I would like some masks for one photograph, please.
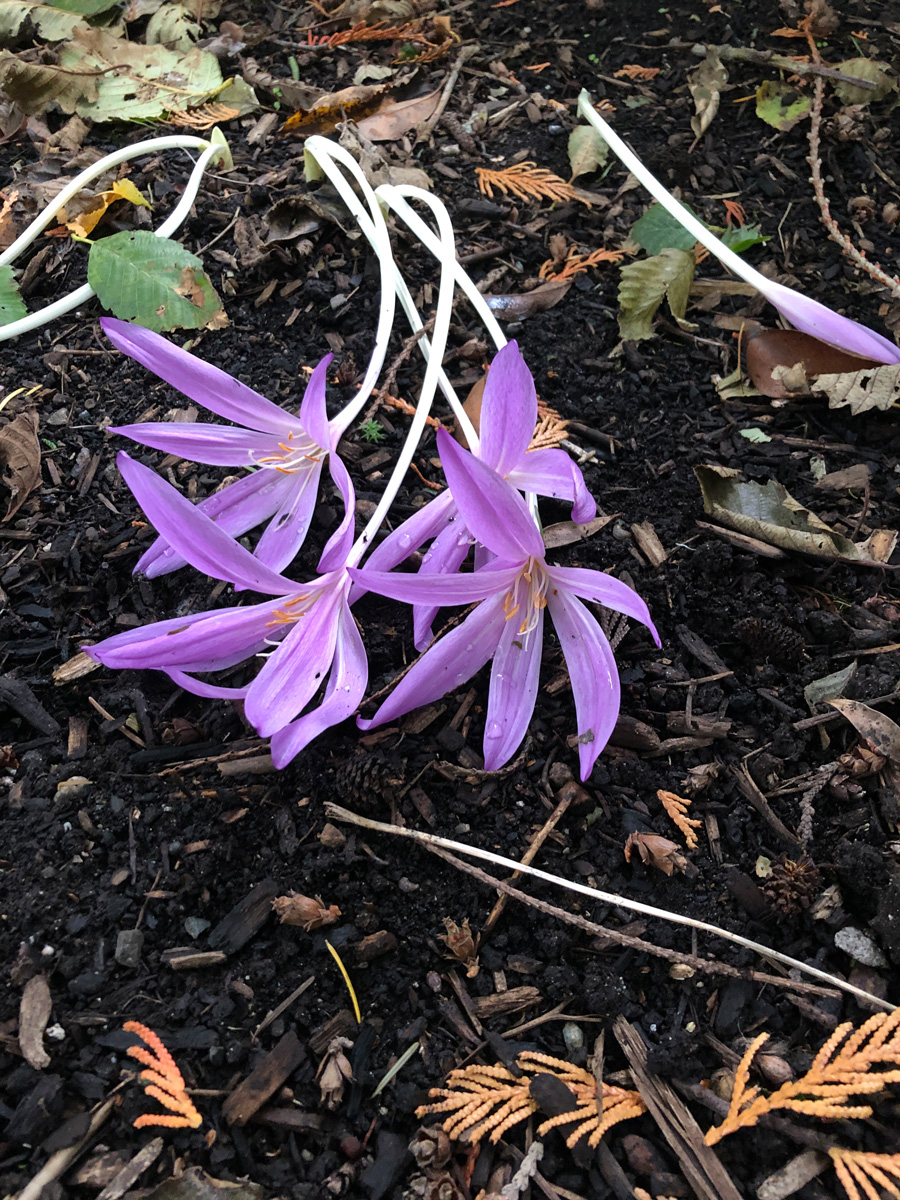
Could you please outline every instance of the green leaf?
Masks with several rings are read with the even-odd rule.
[[[834,83],[834,90],[839,99],[846,104],[860,105],[882,100],[896,87],[896,82],[890,77],[888,64],[864,58],[858,58],[838,63],[836,69],[844,74],[865,80],[874,84],[874,90],[863,89],[840,81]]]
[[[621,267],[621,278],[618,295],[620,307],[619,329],[622,339],[636,341],[653,337],[651,321],[665,296],[673,316],[678,320],[683,319],[694,274],[695,262],[693,254],[684,250],[668,247],[656,256]]]
[[[660,204],[654,203],[633,225],[630,232],[630,238],[652,255],[659,254],[663,249],[670,248],[681,250],[689,250],[694,246],[696,239],[691,233],[684,229],[683,225]],[[689,206],[683,205],[686,210],[697,216]]]
[[[75,11],[66,11],[62,7],[45,3],[38,3],[33,0],[0,0],[0,41],[14,41],[27,18],[31,20],[36,32],[42,37],[50,41],[60,41],[71,37],[76,28],[87,28],[81,18],[81,14]]]
[[[740,435],[753,444],[757,444],[768,443],[772,441],[771,437],[758,427],[750,427],[739,430]]]
[[[11,323],[27,315],[27,310],[15,281],[12,268],[8,266],[1,266],[0,271],[0,326]]]
[[[810,98],[784,83],[768,80],[759,87],[756,93],[756,113],[759,118],[782,133],[791,129],[808,115],[811,105]]]
[[[70,13],[86,16],[93,16],[107,12],[115,7],[119,7],[118,0],[51,0],[51,7]]]
[[[145,33],[145,41],[148,45],[159,44],[175,50],[187,51],[193,48],[201,33],[200,25],[186,8],[179,4],[163,5],[149,20]]]
[[[598,131],[592,125],[579,125],[571,133],[568,140],[568,155],[572,171],[571,180],[594,171],[605,166],[609,155],[609,147]]]
[[[766,243],[769,239],[761,233],[760,225],[744,225],[726,229],[720,233],[722,242],[736,253],[742,253],[753,246]]]
[[[116,316],[136,323],[157,332],[181,328],[217,327],[227,322],[219,298],[203,270],[200,260],[175,241],[159,237],[148,231],[124,231],[92,244],[88,265],[88,282],[95,290],[102,304]]]

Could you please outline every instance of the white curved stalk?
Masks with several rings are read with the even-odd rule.
[[[713,234],[708,228],[673,197],[593,107],[589,93],[582,89],[576,111],[595,128],[626,167],[667,211],[726,267],[755,288],[797,329],[848,352],[866,357],[882,363],[900,363],[900,349],[886,338],[790,288],[772,281],[751,266]]]
[[[117,151],[78,176],[59,195],[13,244],[2,258],[0,266],[7,264],[38,236],[55,215],[85,184],[110,167],[152,149],[203,147],[203,152],[195,165],[178,205],[154,233],[159,237],[169,237],[187,219],[197,194],[203,175],[213,158],[223,154],[223,144],[195,138],[172,137],[151,140]],[[65,296],[28,316],[0,327],[0,342],[20,336],[42,326],[87,302],[95,295],[94,289],[87,283]]]
[[[599,902],[612,904],[644,915],[689,927],[724,939],[814,978],[892,1012],[895,1006],[836,976],[723,928],[625,897],[580,884],[477,847],[430,834],[369,819],[331,803],[326,803],[326,814],[330,819],[339,820],[380,832],[412,839],[426,845],[434,845],[463,855],[488,861],[513,873],[523,873]]]

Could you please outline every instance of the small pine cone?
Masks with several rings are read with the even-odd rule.
[[[750,617],[737,622],[734,627],[734,634],[741,641],[757,656],[772,661],[777,660],[795,662],[801,658],[805,649],[805,641],[802,635],[789,627],[777,621]]]
[[[772,872],[764,891],[776,910],[785,915],[793,915],[810,907],[819,889],[821,878],[819,870],[808,856],[802,856],[796,860],[792,860],[783,855],[772,864]]]
[[[335,780],[335,792],[341,800],[358,802],[378,796],[388,797],[404,783],[401,763],[390,759],[382,752],[376,749],[357,751],[338,767]]]

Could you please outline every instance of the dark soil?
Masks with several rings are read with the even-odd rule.
[[[543,684],[523,755],[496,777],[479,772],[488,675],[401,724],[362,738],[351,721],[328,732],[280,774],[236,706],[186,695],[161,674],[105,671],[53,679],[87,640],[223,602],[224,588],[187,570],[149,583],[130,572],[152,536],[113,465],[120,443],[103,430],[187,403],[105,343],[94,304],[0,349],[4,394],[24,388],[3,412],[36,411],[44,453],[42,484],[0,532],[3,807],[3,1022],[0,1044],[2,1187],[18,1192],[55,1151],[84,1135],[86,1113],[123,1079],[126,1019],[152,1026],[174,1054],[206,1120],[202,1130],[162,1131],[166,1146],[141,1177],[113,1192],[150,1188],[180,1170],[200,1166],[217,1180],[245,1178],[273,1197],[403,1196],[416,1169],[405,1147],[420,1126],[414,1112],[463,1060],[498,1061],[498,1040],[583,1062],[598,1032],[623,1015],[644,1034],[652,1070],[692,1085],[733,1064],[746,1036],[768,1030],[779,1055],[800,1072],[837,1022],[868,1016],[850,997],[823,998],[695,970],[595,937],[512,900],[481,945],[471,978],[443,944],[445,917],[481,931],[497,894],[422,848],[378,834],[325,830],[325,801],[521,858],[577,774],[573,704],[556,642],[547,639]],[[712,380],[737,366],[737,342],[714,318],[748,304],[741,296],[689,314],[695,333],[660,318],[655,339],[617,350],[617,267],[607,264],[580,277],[560,304],[511,327],[546,401],[572,422],[589,487],[612,522],[558,559],[628,575],[648,603],[664,643],[659,652],[639,627],[618,645],[625,721],[534,862],[540,869],[726,927],[900,1002],[900,891],[897,777],[883,760],[859,769],[859,737],[837,714],[813,725],[803,688],[856,661],[851,695],[900,720],[896,573],[793,555],[774,560],[735,545],[706,527],[694,466],[711,462],[783,484],[797,500],[857,540],[899,520],[896,410],[856,417],[811,398],[776,407],[762,397],[722,401]],[[616,105],[613,121],[655,173],[712,223],[725,224],[722,196],[738,200],[772,240],[748,255],[822,301],[882,330],[899,310],[826,239],[807,179],[805,125],[780,135],[740,102],[776,71],[732,62],[719,116],[694,148],[687,77],[696,40],[794,52],[805,46],[769,36],[790,14],[759,0],[718,5],[520,0],[508,8],[478,1],[449,10],[454,31],[476,48],[431,139],[385,146],[394,163],[424,168],[453,217],[460,252],[477,280],[505,265],[489,290],[517,294],[530,288],[557,232],[583,251],[619,245],[649,200],[617,166],[582,180],[605,204],[530,205],[478,193],[474,168],[529,159],[568,178],[566,143],[581,86]],[[207,178],[181,240],[202,258],[227,307],[228,328],[174,338],[285,406],[299,403],[306,368],[335,351],[334,409],[350,399],[374,341],[378,277],[362,240],[332,223],[254,255],[251,242],[275,201],[305,194],[301,141],[273,134],[251,144],[258,114],[226,126],[236,170]],[[856,111],[851,139],[839,141],[827,99],[823,165],[835,215],[889,271],[899,265],[900,227],[881,210],[900,201],[896,139],[888,132],[894,98]],[[248,50],[262,70],[289,80],[290,54],[312,84],[346,86],[360,61],[390,62],[382,43],[311,53],[301,32],[321,14],[253,5],[260,40]],[[557,1132],[545,1137],[544,1195],[606,1197],[652,1186],[637,1149],[614,1129],[604,1155],[571,1156]],[[131,1123],[152,1104],[130,1083],[81,1164],[45,1189],[45,1196],[94,1196],[151,1137]],[[769,966],[731,944],[528,882],[531,894],[657,945],[764,972]],[[622,855],[628,834],[647,830],[682,841],[657,800],[658,789],[695,796],[691,812],[705,823],[688,872],[669,876]],[[371,596],[357,606],[370,658],[370,692],[382,690],[414,653],[406,612]],[[786,1133],[758,1129],[730,1137],[717,1149],[742,1196],[800,1149]],[[383,407],[380,447],[352,433],[345,444],[361,510],[377,499],[408,419]],[[897,64],[899,27],[862,1],[823,50],[831,63],[865,54]],[[44,1071],[24,1062],[16,1032],[23,986],[43,974],[53,1000]],[[84,247],[52,239],[29,283],[33,309],[84,281]],[[249,1122],[228,1121],[227,1095],[271,1052],[290,1068]],[[340,907],[338,923],[308,932],[275,922],[269,901],[292,890]],[[349,1037],[354,1078],[330,1112],[314,1079],[333,1032]],[[130,172],[159,201],[156,223],[185,183],[187,157],[170,152]],[[889,1153],[900,1150],[885,1102],[872,1122],[820,1126],[837,1144]],[[515,1152],[484,1142],[476,1162],[460,1148],[451,1195],[474,1196]],[[480,376],[484,355],[458,352],[484,331],[459,302],[447,370],[463,390]],[[657,1153],[668,1195],[693,1194],[663,1133],[648,1115],[622,1128]],[[792,874],[802,799],[819,769],[852,757],[816,794],[808,866]],[[35,124],[0,147],[0,181],[6,189],[43,151]],[[399,232],[396,252],[426,311],[436,274],[428,257]],[[208,495],[225,473],[172,460],[163,473],[194,499]],[[878,943],[884,967],[859,966],[833,940],[843,925],[859,927]],[[337,513],[327,491],[295,575],[308,579]],[[865,463],[872,477],[867,491],[816,488],[815,459],[830,472]],[[149,135],[144,128],[94,127],[85,144],[105,149]],[[668,555],[657,568],[639,551],[632,527],[649,522]],[[325,937],[344,958],[363,1012],[358,1030]],[[432,493],[411,473],[393,514],[400,518]],[[414,355],[400,368],[395,391],[414,401],[421,369]],[[419,71],[422,92],[442,85],[454,52]],[[431,436],[415,458],[423,478],[442,482]],[[460,124],[519,101],[504,119],[459,137]],[[831,1170],[795,1194],[806,1199],[837,1194]],[[868,194],[873,216],[854,232],[847,203]],[[614,75],[632,63],[662,69],[646,84]],[[615,1076],[627,1063],[608,1032],[605,1071]],[[418,1048],[375,1099],[372,1090],[410,1045]],[[744,765],[780,826],[750,803]],[[259,1025],[309,977],[312,984],[256,1035]],[[137,929],[140,945],[123,963],[122,935]],[[240,5],[225,5],[219,18],[245,22]],[[518,988],[507,1011],[485,1002]],[[773,311],[754,301],[751,312],[772,324]],[[715,1116],[692,1104],[703,1130]],[[524,1125],[504,1140],[525,1147]]]

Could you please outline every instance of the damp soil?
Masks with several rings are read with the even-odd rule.
[[[158,673],[71,670],[81,645],[151,621],[226,604],[225,587],[187,570],[149,582],[131,571],[152,537],[114,465],[121,443],[104,428],[187,408],[188,402],[105,343],[95,303],[1,349],[4,393],[26,388],[5,410],[39,416],[43,482],[1,531],[3,797],[0,1073],[0,1172],[5,1191],[17,1192],[57,1150],[84,1135],[86,1114],[122,1083],[129,1019],[155,1028],[176,1058],[205,1120],[202,1129],[168,1131],[155,1162],[117,1194],[143,1194],[179,1169],[257,1185],[267,1197],[403,1196],[417,1170],[405,1147],[422,1124],[414,1112],[452,1068],[475,1058],[494,1064],[506,1043],[583,1063],[604,1028],[608,1074],[627,1066],[610,1026],[623,1016],[642,1033],[654,1072],[692,1085],[732,1064],[745,1036],[768,1030],[782,1058],[799,1070],[837,1022],[868,1016],[851,997],[801,994],[745,975],[772,968],[734,945],[531,881],[525,891],[620,933],[740,969],[737,977],[685,968],[510,900],[478,947],[477,970],[450,955],[445,920],[482,932],[498,893],[422,847],[326,820],[326,802],[520,859],[562,800],[567,808],[534,859],[542,870],[726,927],[900,1002],[900,874],[897,869],[898,793],[884,762],[859,767],[859,737],[836,713],[812,721],[803,688],[855,662],[851,695],[900,720],[896,565],[871,569],[794,554],[771,559],[710,529],[693,469],[711,463],[780,485],[851,538],[898,526],[896,414],[851,415],[809,398],[776,407],[763,397],[721,398],[712,379],[736,368],[737,339],[715,319],[749,304],[728,296],[682,329],[662,315],[652,340],[619,347],[615,264],[579,276],[558,305],[511,326],[544,400],[568,420],[588,485],[610,523],[557,558],[627,577],[651,607],[663,648],[632,627],[618,645],[623,719],[587,781],[577,784],[574,705],[557,644],[548,638],[536,710],[522,752],[504,772],[481,771],[488,674],[396,725],[362,736],[351,721],[327,732],[280,773],[236,704],[195,698]],[[694,41],[774,47],[761,33],[789,20],[774,4],[539,3],[491,6],[480,1],[451,10],[452,26],[473,49],[432,138],[386,146],[388,159],[425,170],[453,216],[460,254],[478,280],[501,267],[488,291],[519,294],[534,283],[556,233],[585,251],[619,243],[648,201],[617,166],[578,181],[602,199],[591,207],[487,199],[476,190],[475,167],[529,159],[567,178],[566,144],[580,87],[615,105],[614,120],[649,166],[712,223],[724,224],[723,197],[738,200],[772,240],[749,255],[830,305],[882,329],[897,309],[826,240],[810,190],[803,128],[782,134],[759,122],[746,98],[771,71],[733,62],[719,117],[695,147],[686,79]],[[378,307],[377,270],[360,237],[332,222],[261,250],[254,240],[275,201],[305,196],[301,141],[272,134],[252,142],[259,113],[227,127],[236,170],[206,180],[182,240],[202,258],[226,305],[229,327],[174,338],[281,404],[298,405],[308,367],[335,353],[329,405],[346,404],[372,347]],[[859,111],[851,140],[825,130],[825,173],[837,215],[857,196],[875,196],[872,219],[859,231],[888,270],[900,257],[899,229],[879,214],[896,196],[900,172],[886,104]],[[609,1152],[572,1157],[558,1132],[545,1137],[544,1195],[612,1196],[651,1182],[639,1146],[652,1149],[671,1195],[694,1195],[664,1134],[647,1115],[608,1135]],[[130,1083],[76,1167],[48,1186],[45,1196],[94,1196],[150,1138],[131,1124],[150,1102]],[[287,80],[291,53],[316,84],[335,85],[337,57],[305,52],[298,14],[263,4],[253,20],[271,30],[251,50],[261,68]],[[414,654],[406,612],[369,596],[356,607],[370,661],[370,695],[385,688]],[[353,430],[343,445],[363,516],[378,498],[409,419],[383,405],[378,445]],[[622,854],[631,833],[683,839],[661,808],[660,790],[691,798],[700,842],[673,876]],[[741,1196],[800,1149],[785,1132],[755,1131],[728,1138],[718,1150]],[[475,1156],[459,1146],[447,1195],[473,1196],[526,1145],[523,1125]],[[49,1064],[39,1071],[23,1059],[17,1031],[24,987],[38,976],[50,985]],[[30,307],[53,300],[83,279],[84,248],[56,239],[30,276]],[[447,371],[463,391],[482,374],[484,333],[462,301],[455,309]],[[354,1078],[332,1110],[322,1103],[315,1073],[334,1035],[347,1037]],[[295,891],[340,908],[334,924],[309,931],[275,921],[270,901]],[[393,517],[411,513],[442,484],[432,432],[420,448]],[[131,451],[197,500],[225,475],[137,448]],[[897,59],[897,33],[875,4],[858,3],[852,27],[880,59]],[[165,209],[185,183],[187,162],[169,154],[133,172]],[[433,263],[399,231],[397,257],[426,312],[436,293]],[[840,1126],[840,1144],[892,1153],[899,1148],[884,1104],[875,1123]],[[308,578],[338,514],[327,488],[295,575]],[[41,149],[25,132],[0,147],[4,187]],[[275,1081],[271,1093],[235,1116],[234,1091],[262,1063]],[[834,943],[842,926],[858,927],[875,945],[875,965],[860,965]],[[827,472],[865,464],[869,486],[832,491],[815,484]],[[845,755],[849,764],[814,791],[808,843],[796,835],[816,773]],[[109,125],[91,130],[87,143],[106,149],[147,133]],[[414,401],[422,367],[413,355],[399,367],[394,393]],[[362,1012],[358,1027],[326,938],[346,963]],[[460,138],[458,129],[502,98],[510,113]],[[856,56],[846,22],[828,48],[832,60]],[[648,83],[615,75],[627,63],[661,69]],[[344,74],[387,51],[343,51]],[[835,1193],[833,1175],[795,1193],[808,1199]],[[446,58],[425,68],[423,91],[445,80]],[[637,526],[654,533],[665,560],[648,559]],[[373,1096],[388,1068],[413,1047],[395,1078]],[[691,1101],[703,1129],[714,1116]],[[547,522],[569,517],[548,504]]]

